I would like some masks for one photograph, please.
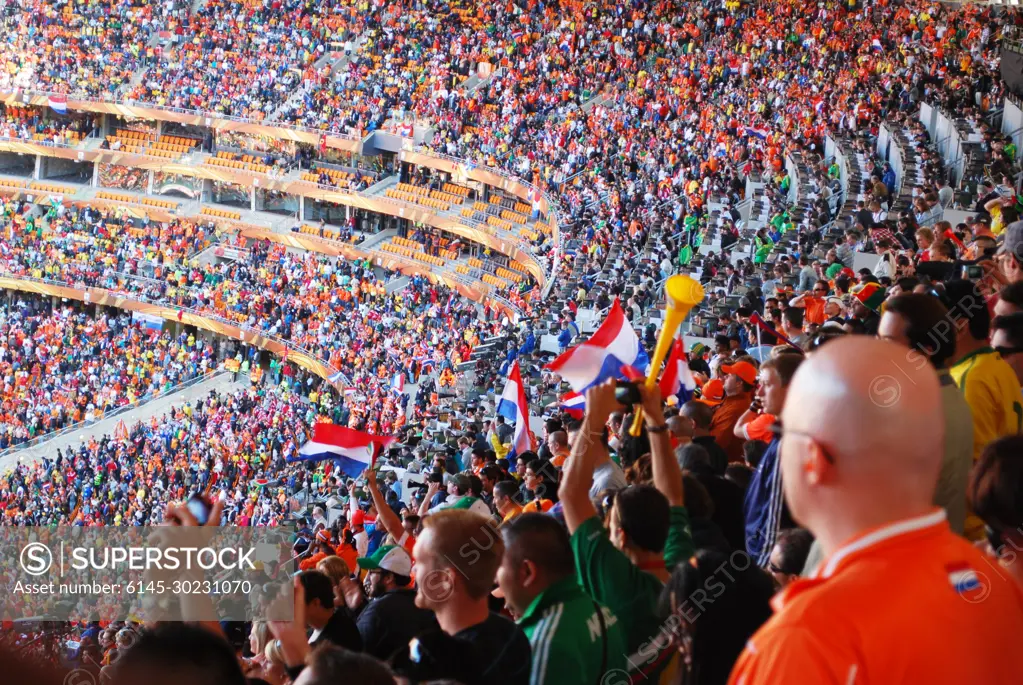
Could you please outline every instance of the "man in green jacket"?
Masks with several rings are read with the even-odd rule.
[[[586,594],[578,584],[573,554],[567,532],[554,517],[537,513],[526,513],[512,519],[501,528],[506,549],[496,577],[502,593],[529,640],[532,650],[531,685],[599,685],[609,671],[626,672],[626,642],[617,617]]]
[[[637,380],[651,449],[652,485],[634,485],[616,492],[606,530],[588,494],[594,482],[597,455],[606,450],[607,422],[612,413],[629,410],[617,402],[614,378],[586,391],[586,409],[582,424],[574,434],[571,452],[558,490],[582,589],[617,616],[626,640],[628,669],[633,680],[655,683],[677,665],[677,653],[665,622],[667,618],[658,611],[658,599],[674,566],[691,558],[694,551],[688,514],[684,504],[681,470],[670,445],[661,397],[656,385],[647,389]]]

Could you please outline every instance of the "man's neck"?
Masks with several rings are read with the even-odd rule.
[[[978,340],[969,335],[966,335],[957,337],[956,346],[957,355],[955,364],[959,362],[968,356],[989,345],[986,340]]]
[[[901,521],[927,515],[934,510],[930,504],[921,506],[907,502],[902,506],[889,507],[885,510],[867,508],[851,514],[848,509],[841,516],[825,522],[815,532],[824,552],[825,557],[829,557],[846,544],[868,532],[879,527]]]
[[[623,551],[633,564],[634,566],[651,574],[663,581],[667,581],[670,575],[665,565],[662,553],[653,552],[644,550],[639,550],[629,547]]]
[[[445,603],[440,609],[435,612],[438,623],[444,632],[453,636],[462,631],[485,621],[489,615],[489,610],[486,597],[477,600],[451,601]]]
[[[325,610],[316,610],[307,615],[307,621],[310,626],[317,630],[322,630],[326,625],[333,614],[333,610],[329,611]]]

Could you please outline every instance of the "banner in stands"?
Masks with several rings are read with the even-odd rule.
[[[153,193],[158,195],[179,194],[192,199],[200,197],[202,180],[190,175],[161,171],[154,171]]]
[[[148,183],[149,170],[111,164],[99,164],[98,169],[98,178],[100,186],[106,188],[115,188],[140,192],[146,192]]]
[[[292,140],[276,138],[268,135],[255,133],[253,134],[230,131],[219,131],[216,135],[217,148],[236,148],[249,153],[255,152],[262,153],[270,152],[276,155],[285,155],[293,157],[297,154],[297,143]]]

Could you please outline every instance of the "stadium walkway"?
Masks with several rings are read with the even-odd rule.
[[[178,407],[189,401],[193,401],[204,398],[212,391],[230,391],[249,386],[248,376],[240,376],[237,383],[231,382],[231,373],[223,372],[197,384],[151,401],[133,410],[83,427],[73,432],[67,433],[28,448],[10,453],[0,458],[0,473],[13,468],[17,462],[36,462],[46,458],[54,458],[58,449],[66,450],[69,445],[76,445],[93,437],[99,438],[105,434],[113,435],[118,422],[123,421],[129,427],[136,423],[165,413],[172,407]]]

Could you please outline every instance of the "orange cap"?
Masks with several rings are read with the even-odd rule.
[[[719,379],[713,379],[706,382],[702,388],[702,397],[698,401],[711,406],[716,406],[723,402],[725,396],[723,382]]]
[[[730,365],[722,364],[720,368],[722,374],[732,374],[736,375],[749,385],[755,385],[758,373],[756,368],[748,362],[740,361]]]

